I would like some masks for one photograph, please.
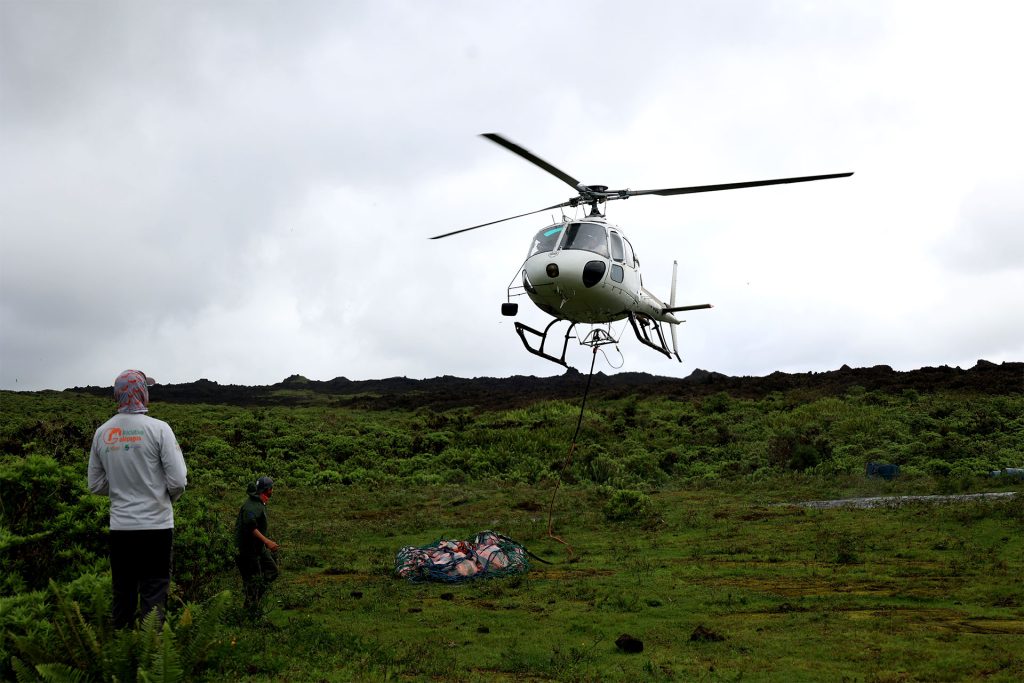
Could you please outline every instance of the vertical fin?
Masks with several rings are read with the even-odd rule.
[[[669,308],[673,308],[675,306],[676,292],[677,268],[677,261],[673,261],[673,271],[672,275]]]
[[[678,264],[674,259],[673,264],[673,270],[671,284],[671,289],[669,303],[669,308],[675,307],[676,295],[677,268]],[[673,353],[679,362],[682,362],[678,352],[677,341],[677,336],[676,325],[669,324],[672,341],[672,347]]]

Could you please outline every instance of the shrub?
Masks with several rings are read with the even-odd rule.
[[[727,413],[733,405],[733,398],[724,392],[719,392],[708,396],[700,402],[700,410],[707,415]]]
[[[605,453],[601,453],[591,459],[587,466],[589,478],[596,483],[601,484],[613,484],[623,475],[623,467],[618,461]]]
[[[0,594],[10,594],[24,590],[37,590],[45,587],[49,579],[67,581],[92,568],[106,557],[106,527],[108,516],[106,500],[89,494],[82,476],[73,469],[45,456],[31,456],[0,463],[0,489],[3,503],[0,512]]]
[[[943,460],[932,458],[924,466],[924,470],[936,478],[945,478],[949,476],[951,471],[951,465],[947,462]]]
[[[653,521],[656,516],[652,499],[647,495],[636,490],[620,489],[613,492],[604,506],[602,511],[606,519],[610,521],[649,523]]]
[[[830,458],[832,453],[831,445],[826,436],[821,435],[817,427],[811,427],[800,431],[788,429],[771,437],[768,446],[767,458],[770,464],[782,469],[797,471],[805,471]]]
[[[187,602],[208,598],[215,578],[234,564],[234,519],[227,521],[218,512],[210,500],[200,494],[189,491],[175,505],[174,560],[173,577],[176,587]]]
[[[309,484],[316,487],[323,488],[333,488],[342,484],[343,477],[340,473],[334,470],[328,469],[313,473],[309,478]]]
[[[666,455],[664,451],[638,446],[632,448],[624,460],[623,464],[626,470],[632,473],[648,484],[660,484],[667,480],[668,471],[674,467],[675,458],[666,459]]]

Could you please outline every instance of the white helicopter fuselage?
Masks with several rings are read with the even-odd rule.
[[[611,190],[605,185],[583,183],[500,134],[485,132],[484,137],[520,157],[571,187],[575,195],[566,201],[533,211],[436,235],[430,239],[439,239],[522,217],[567,207],[591,207],[587,218],[574,220],[564,217],[536,234],[526,259],[508,288],[508,300],[501,305],[502,316],[516,316],[519,306],[511,298],[521,294],[517,280],[537,307],[554,318],[542,331],[517,321],[514,326],[526,349],[534,354],[567,367],[566,349],[577,323],[593,325],[589,333],[576,339],[597,351],[600,346],[619,341],[608,330],[598,326],[628,318],[639,342],[682,362],[676,343],[677,312],[711,308],[711,304],[675,306],[677,263],[673,262],[671,296],[667,305],[644,288],[635,254],[619,228],[607,222],[598,207],[610,201],[645,195],[670,196],[814,181],[851,176],[853,172],[705,185],[637,190],[623,189]],[[552,327],[563,321],[570,323],[561,343],[560,353],[545,349]],[[671,346],[663,332],[662,322],[669,325]]]
[[[550,225],[537,233],[521,272],[523,286],[532,302],[547,314],[576,323],[595,324],[614,322],[628,317],[631,312],[662,322],[678,324],[679,320],[664,310],[666,305],[643,287],[638,262],[631,245],[617,226],[609,225],[602,217],[593,216],[580,220],[566,220]]]

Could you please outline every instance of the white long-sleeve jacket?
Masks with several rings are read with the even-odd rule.
[[[187,482],[187,470],[183,455],[172,430],[167,423],[140,413],[119,413],[102,425],[94,435],[88,467],[88,487],[93,493],[110,496],[110,530],[137,530],[174,528],[172,503],[184,492]]]

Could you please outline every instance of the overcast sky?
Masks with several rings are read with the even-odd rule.
[[[527,353],[500,308],[534,233],[555,218],[551,211],[434,242],[429,236],[566,201],[569,187],[477,134],[497,131],[586,183],[645,189],[853,171],[853,178],[677,197],[641,196],[606,206],[638,251],[647,288],[668,299],[673,259],[679,262],[677,304],[712,302],[714,310],[688,313],[678,335],[683,365],[640,345],[621,322],[621,343],[598,357],[597,370],[685,376],[696,367],[740,376],[889,364],[897,369],[1024,360],[1024,40],[1024,5],[1018,2],[728,1],[686,2],[157,2],[0,0],[0,388],[27,390],[109,384],[124,368],[139,368],[163,382],[274,383],[296,372],[312,379],[560,374],[562,368]],[[546,316],[522,298],[518,320],[542,328]],[[569,360],[585,373],[591,353],[574,345]]]

